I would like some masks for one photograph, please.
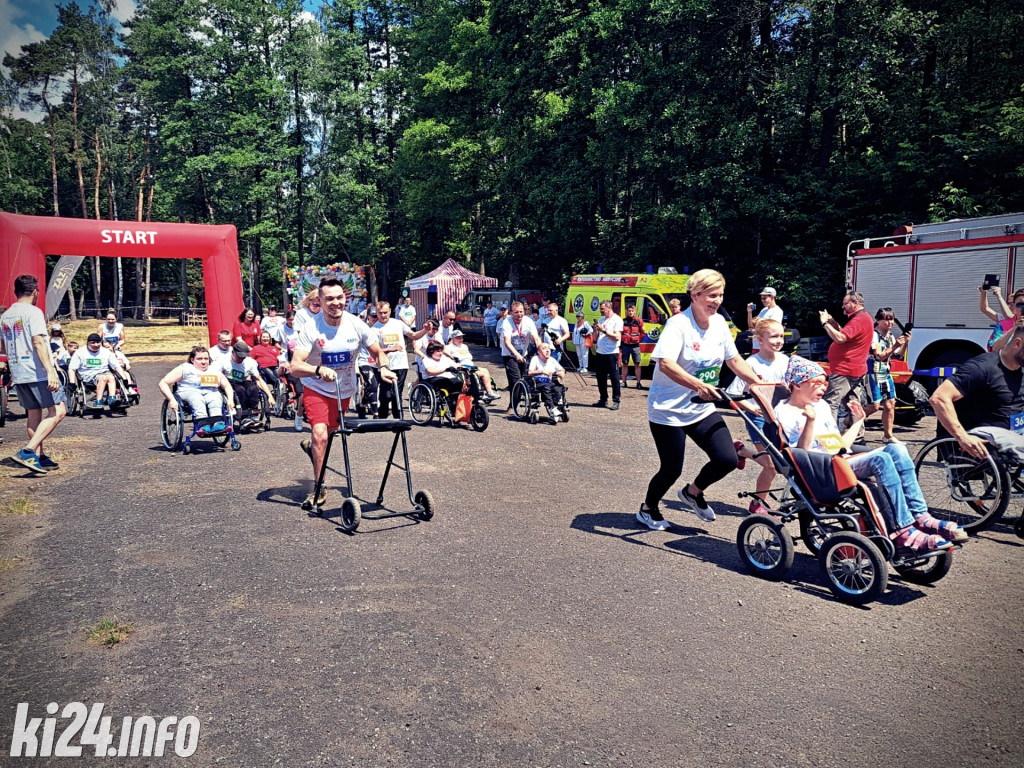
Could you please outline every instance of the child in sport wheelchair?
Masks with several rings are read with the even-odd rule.
[[[751,385],[751,391],[766,418],[763,443],[787,483],[785,488],[768,492],[775,508],[749,516],[740,525],[737,540],[738,552],[750,572],[766,579],[781,579],[793,564],[793,539],[784,531],[784,523],[798,519],[802,540],[819,559],[819,569],[836,598],[859,605],[876,599],[886,590],[888,575],[886,563],[890,563],[906,582],[925,584],[939,580],[950,570],[956,545],[967,537],[957,525],[936,519],[929,514],[904,446],[892,443],[881,450],[857,454],[847,453],[864,422],[863,408],[851,403],[855,424],[842,436],[822,396],[828,385],[820,365],[794,356],[785,375],[790,398],[772,407],[778,398],[776,385]],[[732,406],[750,426],[752,419],[732,402]]]

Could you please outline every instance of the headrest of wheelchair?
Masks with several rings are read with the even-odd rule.
[[[87,343],[102,343],[102,337],[96,333],[91,333],[87,338]]]

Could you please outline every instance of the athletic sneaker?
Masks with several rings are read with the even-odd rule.
[[[296,413],[294,420],[294,427],[296,432],[303,432],[303,426],[301,414]]]
[[[48,470],[41,466],[38,456],[34,451],[30,451],[26,449],[21,449],[11,457],[13,461],[37,473],[46,474]]]
[[[642,507],[635,516],[638,521],[652,530],[661,531],[668,529],[671,524],[656,510],[644,510]]]
[[[39,463],[42,468],[48,471],[59,470],[59,464],[48,456],[44,455],[39,455],[38,458]]]
[[[770,510],[766,507],[760,499],[755,498],[750,503],[748,509],[751,514],[770,514]]]
[[[314,494],[311,492],[301,504],[301,508],[305,511],[310,511],[315,507],[322,507],[326,502],[326,489],[321,489],[321,492],[314,505]]]
[[[549,414],[551,418],[557,421],[562,415],[560,410],[556,407],[550,410]]]
[[[312,462],[311,445],[311,439],[306,438],[300,442],[300,447],[302,450],[310,459]]]
[[[617,401],[613,401],[611,405],[609,407],[610,410],[619,410],[620,408],[620,403]]]
[[[683,505],[699,517],[702,521],[711,522],[715,521],[716,517],[714,512],[707,503],[703,493],[699,494],[695,497],[688,493],[688,485],[678,490],[678,496]]]

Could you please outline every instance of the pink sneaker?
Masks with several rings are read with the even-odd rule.
[[[916,518],[913,525],[922,532],[936,534],[954,543],[962,543],[968,541],[969,537],[966,531],[959,527],[955,522],[937,519],[929,513],[924,513]]]
[[[899,531],[891,537],[897,549],[908,549],[916,553],[924,553],[953,548],[952,544],[938,535],[924,533],[911,525]]]
[[[736,440],[734,442],[734,447],[736,451],[738,456],[737,469],[742,470],[746,467],[746,458],[739,455],[739,452],[744,449],[744,445],[742,441]]]
[[[766,507],[760,499],[755,498],[750,503],[748,509],[751,514],[770,514],[770,509]]]

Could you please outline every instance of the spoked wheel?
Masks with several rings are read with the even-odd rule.
[[[882,595],[887,587],[888,573],[884,559],[877,547],[862,535],[851,532],[842,532],[833,535],[824,541],[818,555],[820,571],[833,594],[844,602],[859,605],[874,601]]]
[[[786,531],[782,522],[763,514],[747,516],[740,524],[737,535],[737,546],[740,557],[751,574],[769,580],[777,580],[783,578],[793,565],[795,549],[792,539]]]
[[[413,422],[420,425],[426,424],[432,417],[437,404],[433,388],[425,382],[419,382],[413,388],[410,394],[409,404],[410,416]]]
[[[67,401],[67,410],[69,416],[80,415],[84,416],[84,407],[83,392],[79,387],[69,385],[66,389]],[[166,400],[164,406],[166,408]]]
[[[953,562],[953,551],[946,551],[939,555],[899,565],[893,564],[894,569],[898,572],[902,579],[911,583],[924,585],[933,583],[943,578],[951,569]]]
[[[258,426],[265,431],[269,431],[271,424],[271,419],[272,415],[269,397],[261,390],[259,394],[259,405],[260,411],[258,419]]]
[[[836,533],[852,530],[849,522],[843,520],[829,519],[815,519],[809,512],[801,512],[799,516],[800,532],[801,538],[808,550],[815,556],[819,553],[821,546],[825,539]]]
[[[353,532],[357,529],[361,519],[361,507],[357,499],[350,497],[343,499],[340,511],[340,519],[339,526],[345,532]]]
[[[517,380],[513,386],[511,393],[511,403],[514,415],[520,420],[527,420],[530,411],[529,404],[529,393],[525,383],[521,380]]]
[[[922,491],[932,514],[939,519],[952,520],[969,532],[977,532],[990,527],[1004,514],[1011,496],[1011,487],[1007,471],[999,457],[991,452],[983,459],[977,459],[963,452],[955,438],[939,438],[924,446],[915,459],[915,468]]]
[[[432,496],[429,491],[422,490],[415,493],[414,498],[414,502],[417,508],[414,514],[419,519],[425,521],[429,520],[433,517],[435,508]]]
[[[176,410],[170,408],[169,403],[165,398],[161,410],[161,438],[165,448],[172,451],[177,450],[181,445],[184,435],[184,424],[182,414],[182,407],[180,401]]]
[[[9,396],[8,389],[5,382],[0,381],[0,427],[4,427],[6,423],[9,406]]]
[[[489,424],[489,413],[481,402],[475,402],[472,407],[470,418],[471,427],[476,431],[481,432],[486,430]]]

